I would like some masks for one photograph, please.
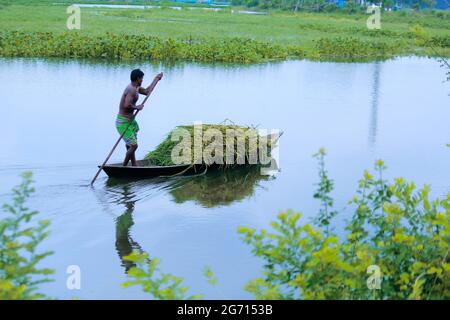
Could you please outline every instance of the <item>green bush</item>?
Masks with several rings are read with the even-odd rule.
[[[27,299],[38,299],[45,298],[44,294],[38,292],[38,285],[51,280],[47,276],[53,273],[53,270],[45,268],[39,268],[38,264],[45,258],[53,253],[48,251],[40,253],[37,252],[38,245],[47,237],[49,233],[48,229],[49,221],[43,220],[33,223],[32,219],[39,213],[36,211],[30,211],[25,205],[26,201],[34,190],[32,186],[32,176],[30,172],[22,174],[23,182],[12,190],[14,195],[12,204],[5,204],[3,208],[6,216],[0,220],[0,300]]]
[[[375,166],[377,177],[372,176],[367,170],[359,182],[356,194],[349,203],[346,213],[351,214],[350,219],[346,224],[345,229],[339,232],[328,227],[335,214],[330,194],[333,185],[324,168],[320,166],[320,182],[315,197],[321,200],[322,204],[318,217],[311,224],[301,222],[301,214],[290,210],[279,214],[277,220],[271,224],[273,231],[259,231],[246,227],[238,228],[245,242],[251,245],[253,253],[265,261],[263,276],[252,281],[245,287],[258,298],[279,299],[450,299],[449,281],[450,271],[450,193],[442,199],[429,200],[429,185],[417,190],[413,182],[407,182],[402,178],[396,178],[392,183],[383,179],[384,165],[382,161],[377,161]],[[369,288],[370,275],[373,265],[381,271],[379,289]],[[323,150],[318,154],[319,161],[323,161],[325,154]]]

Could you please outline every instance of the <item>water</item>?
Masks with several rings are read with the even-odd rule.
[[[265,178],[248,172],[235,174],[121,183],[107,178],[102,174],[93,189],[87,185],[117,137],[114,122],[120,96],[127,83],[130,70],[138,65],[94,63],[74,61],[11,59],[0,59],[0,78],[3,116],[0,161],[0,203],[10,200],[10,188],[20,181],[19,174],[25,170],[33,170],[37,190],[28,205],[40,211],[40,217],[50,219],[52,232],[41,248],[54,250],[55,254],[46,260],[46,266],[56,269],[55,282],[41,287],[49,296],[63,299],[120,298],[124,299],[147,298],[138,288],[120,289],[129,265],[120,258],[134,248],[161,259],[163,270],[184,278],[192,294],[203,293],[208,298],[251,298],[243,289],[245,283],[260,274],[261,261],[251,255],[250,248],[240,240],[236,230],[239,225],[266,228],[280,210],[290,208],[304,212],[305,221],[313,217],[318,207],[312,196],[317,177],[316,164],[311,155],[323,146],[328,150],[327,167],[336,184],[335,196],[337,208],[343,208],[352,195],[364,169],[371,169],[375,160],[382,157],[388,166],[387,177],[400,176],[416,181],[417,185],[432,184],[432,196],[441,196],[450,190],[449,156],[450,128],[449,84],[442,82],[446,76],[436,60],[404,58],[380,63],[324,63],[300,61],[244,66],[182,64],[178,65],[139,64],[146,74],[145,84],[160,70],[166,72],[139,118],[140,128],[138,159],[157,145],[174,126],[199,121],[216,123],[228,118],[239,124],[252,124],[268,129],[284,130],[280,143],[280,171],[273,177]],[[69,291],[66,287],[66,267],[80,265],[82,276],[82,290]],[[201,271],[208,264],[220,280],[216,289],[206,283]],[[121,144],[111,161],[121,161],[125,148]],[[345,217],[338,217],[336,225],[341,226]]]

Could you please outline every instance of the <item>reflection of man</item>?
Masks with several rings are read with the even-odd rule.
[[[129,261],[124,259],[124,257],[130,255],[134,251],[143,252],[142,248],[138,243],[133,240],[130,234],[130,230],[134,223],[132,215],[134,211],[134,205],[135,203],[132,198],[133,197],[133,193],[129,191],[129,187],[124,184],[123,190],[120,191],[121,195],[120,203],[125,205],[125,209],[124,213],[117,218],[115,222],[116,226],[116,237],[115,246],[118,254],[121,261],[121,265],[125,267],[125,272],[128,273],[129,269],[136,266],[135,262]]]
[[[122,215],[117,218],[116,223],[116,239],[115,246],[122,264],[125,268],[126,274],[129,270],[129,269],[136,266],[134,262],[122,259],[124,256],[128,256],[132,253],[134,249],[141,251],[139,244],[132,239],[129,233],[131,228],[134,224],[132,215],[134,208],[134,203],[128,201],[126,204],[127,209]]]
[[[157,82],[162,79],[163,73],[160,73],[156,75],[152,83],[146,88],[141,87],[143,80],[144,74],[140,69],[136,69],[131,72],[130,77],[131,82],[125,89],[120,100],[119,111],[116,120],[116,127],[120,135],[123,134],[123,140],[125,141],[127,150],[125,158],[123,162],[123,166],[126,166],[131,159],[132,166],[136,166],[135,152],[138,147],[137,142],[137,133],[139,129],[137,122],[133,118],[134,110],[142,110],[144,106],[143,104],[135,105],[139,97],[139,94],[148,95],[152,92]]]

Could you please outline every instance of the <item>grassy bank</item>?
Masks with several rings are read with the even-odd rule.
[[[450,56],[450,20],[447,15],[439,16],[433,14],[397,12],[383,13],[381,19],[382,30],[369,30],[366,26],[367,15],[337,13],[323,14],[301,13],[273,13],[262,16],[232,13],[230,8],[217,12],[198,10],[148,9],[125,9],[81,8],[81,30],[68,31],[66,27],[66,6],[45,4],[17,5],[0,1],[0,27],[1,31],[0,56],[31,56],[88,57],[114,59],[145,59],[237,62],[243,63],[274,59],[303,58],[323,60],[345,60],[356,61],[387,58],[398,55],[416,54],[420,55],[433,54],[431,46],[435,47],[442,56]],[[416,26],[421,26],[427,34],[427,42],[417,45],[412,29]]]

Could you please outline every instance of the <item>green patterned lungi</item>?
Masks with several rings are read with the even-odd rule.
[[[123,135],[123,139],[127,145],[136,145],[137,143],[137,132],[139,131],[139,127],[137,122],[136,120],[132,120],[132,122],[129,118],[119,115],[117,115],[116,122],[116,127],[117,131],[122,135],[125,131],[125,134]]]

